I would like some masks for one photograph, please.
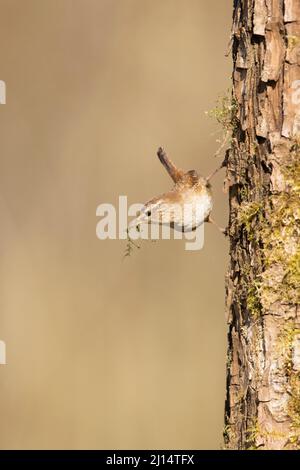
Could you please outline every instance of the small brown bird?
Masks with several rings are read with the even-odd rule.
[[[137,218],[130,223],[129,228],[135,228],[139,229],[140,225],[152,223],[162,225],[170,225],[173,229],[184,232],[189,232],[194,230],[206,221],[215,224],[222,233],[226,234],[226,230],[218,227],[212,219],[210,215],[213,206],[212,195],[210,180],[223,165],[206,178],[201,176],[194,170],[185,171],[176,167],[174,163],[169,159],[165,151],[160,147],[157,152],[158,158],[165,168],[175,184],[171,190],[146,202]]]

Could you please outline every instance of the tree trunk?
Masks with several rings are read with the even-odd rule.
[[[227,153],[227,175],[230,205],[229,233],[230,241],[230,264],[227,280],[227,303],[229,330],[228,337],[227,392],[225,411],[225,446],[230,449],[294,449],[300,447],[300,317],[299,308],[300,284],[299,280],[300,252],[299,246],[300,220],[299,202],[300,188],[300,0],[234,0],[232,40],[233,66],[232,144]]]

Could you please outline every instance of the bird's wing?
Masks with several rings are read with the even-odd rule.
[[[177,168],[173,162],[169,159],[165,151],[160,147],[157,152],[158,157],[160,161],[166,169],[168,173],[175,183],[179,182],[185,173],[182,169]]]

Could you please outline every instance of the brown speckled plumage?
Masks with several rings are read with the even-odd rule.
[[[210,179],[216,172],[207,178],[198,175],[196,170],[185,171],[176,167],[174,163],[170,160],[164,150],[160,147],[157,152],[159,159],[165,168],[175,184],[171,190],[153,198],[145,203],[138,217],[132,221],[129,227],[137,227],[146,223],[153,223],[162,225],[168,224],[173,228],[180,231],[189,231],[194,230],[204,222],[213,222],[210,216],[212,208],[212,195]],[[184,211],[186,207],[190,208],[188,213]]]

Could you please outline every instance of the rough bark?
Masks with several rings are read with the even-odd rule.
[[[300,220],[299,206],[300,182],[300,0],[235,0],[233,18],[233,89],[232,144],[227,156],[227,172],[230,206],[229,234],[230,240],[230,265],[227,278],[227,303],[229,330],[228,337],[227,390],[224,434],[226,447],[232,449],[294,449],[300,447],[300,349],[299,276],[300,254],[299,246]]]

